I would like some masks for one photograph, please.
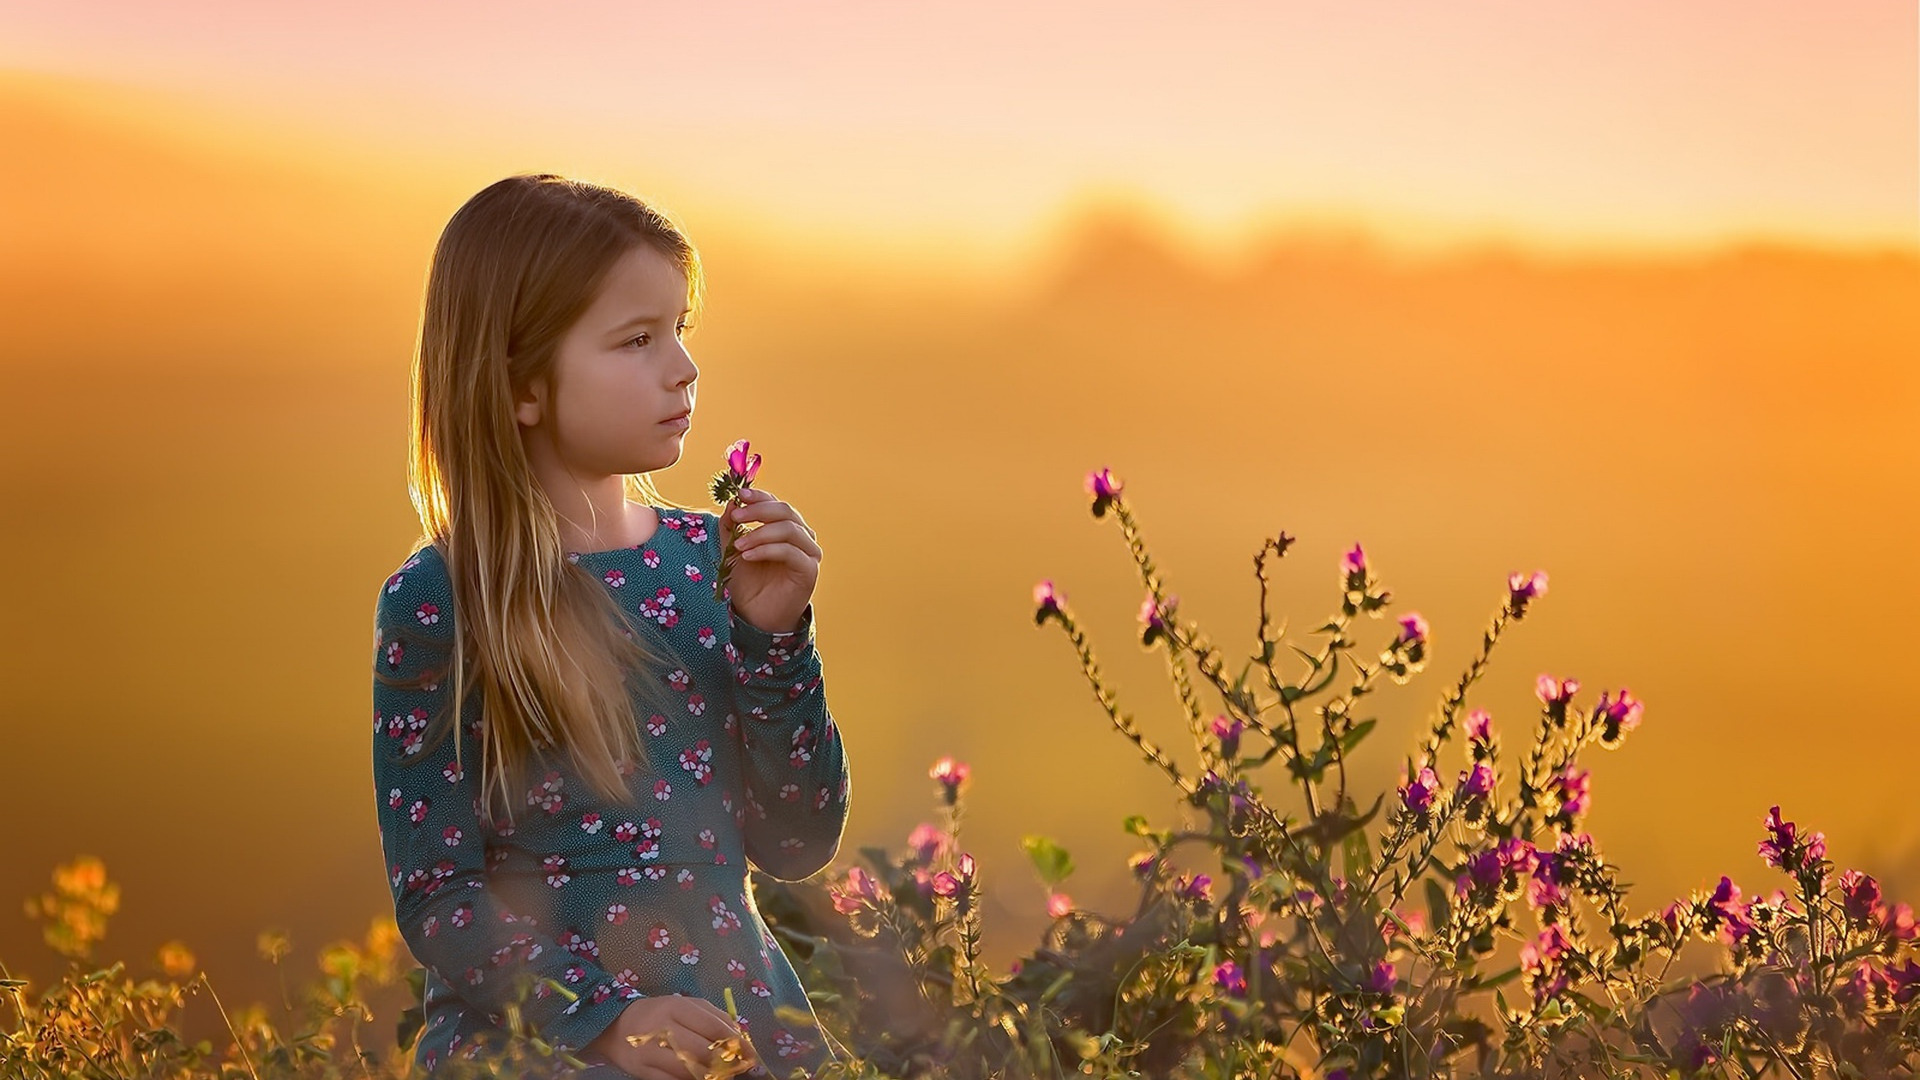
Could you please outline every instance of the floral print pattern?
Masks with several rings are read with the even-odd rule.
[[[676,666],[656,675],[675,707],[640,721],[645,762],[622,768],[636,797],[632,805],[610,804],[594,795],[559,750],[540,749],[514,823],[489,820],[479,795],[479,737],[485,730],[476,689],[461,710],[455,738],[423,739],[429,720],[450,704],[455,612],[451,584],[437,547],[423,546],[385,580],[377,600],[376,674],[423,682],[415,689],[373,680],[373,781],[389,885],[401,934],[426,971],[425,1024],[414,1058],[426,1072],[454,1056],[474,1058],[506,1034],[504,1008],[524,985],[523,1024],[555,1045],[577,1051],[601,1034],[635,999],[664,992],[700,996],[724,1008],[723,987],[732,986],[740,1021],[774,1077],[807,1076],[833,1058],[817,1025],[790,1024],[773,1011],[781,1005],[813,1015],[804,989],[754,903],[748,863],[781,880],[799,880],[822,870],[838,848],[848,813],[850,781],[846,752],[826,702],[810,604],[795,632],[772,635],[746,622],[699,584],[719,568],[717,516],[656,507],[661,525],[648,541],[631,547],[566,556],[605,585],[637,632],[652,633]],[[577,1075],[615,1080],[625,1073],[601,1063]]]

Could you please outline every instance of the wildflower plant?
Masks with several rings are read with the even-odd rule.
[[[1283,531],[1253,556],[1260,597],[1256,645],[1236,666],[1187,618],[1160,578],[1119,480],[1103,468],[1085,477],[1094,518],[1116,522],[1142,576],[1138,644],[1163,651],[1196,753],[1190,766],[1148,737],[1117,701],[1064,594],[1050,578],[1033,588],[1034,624],[1064,633],[1112,726],[1200,817],[1198,827],[1158,827],[1136,813],[1122,827],[1147,845],[1129,863],[1142,890],[1133,911],[1110,917],[1053,900],[1071,856],[1043,836],[1022,841],[1050,893],[1046,939],[1000,978],[979,971],[972,955],[977,883],[968,862],[964,905],[931,903],[960,894],[951,861],[957,828],[918,827],[899,860],[873,847],[830,888],[840,923],[808,924],[803,979],[824,986],[822,1018],[857,1056],[828,1075],[998,1077],[1728,1076],[1910,1076],[1920,1063],[1920,970],[1912,912],[1858,870],[1833,877],[1823,838],[1769,812],[1759,854],[1791,887],[1749,900],[1730,879],[1658,910],[1637,910],[1584,823],[1595,793],[1583,752],[1618,748],[1643,721],[1646,705],[1626,687],[1604,689],[1587,705],[1577,678],[1542,673],[1533,680],[1538,708],[1511,749],[1489,710],[1469,704],[1502,635],[1537,609],[1549,583],[1544,571],[1510,573],[1466,672],[1445,688],[1392,789],[1363,798],[1349,786],[1348,763],[1376,727],[1362,700],[1389,685],[1408,686],[1427,666],[1434,629],[1418,612],[1399,615],[1385,636],[1363,633],[1394,599],[1359,543],[1339,558],[1337,610],[1301,644],[1276,631],[1268,613],[1269,565],[1295,542]],[[1715,975],[1668,979],[1675,957],[1704,947],[1721,949]],[[933,771],[954,822],[966,767],[943,758]],[[1173,872],[1171,856],[1185,844],[1218,861],[1219,873]],[[798,921],[797,904],[771,908]],[[1201,682],[1220,704],[1202,705]]]

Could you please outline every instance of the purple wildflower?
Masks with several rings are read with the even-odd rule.
[[[1552,851],[1533,849],[1531,859],[1533,874],[1528,886],[1528,900],[1536,908],[1559,907],[1567,907],[1566,890],[1577,882],[1577,857],[1591,856],[1592,841],[1587,834],[1562,833]]]
[[[1048,618],[1060,617],[1063,613],[1061,604],[1062,596],[1055,589],[1051,579],[1040,581],[1034,588],[1033,595],[1036,606],[1035,619],[1036,625],[1043,625]]]
[[[1400,794],[1404,806],[1415,815],[1424,816],[1429,812],[1440,785],[1437,776],[1431,767],[1423,765],[1416,776],[1408,783],[1401,785]]]
[[[1554,777],[1552,782],[1561,807],[1560,815],[1569,825],[1587,810],[1590,804],[1590,771],[1581,769],[1569,764],[1562,772]]]
[[[1251,810],[1253,804],[1251,788],[1246,780],[1243,778],[1236,781],[1232,788],[1228,790],[1228,800],[1231,811],[1236,818],[1246,814]]]
[[[1917,926],[1913,912],[1909,904],[1902,902],[1894,905],[1887,914],[1882,927],[1883,933],[1896,940],[1912,940],[1920,933],[1920,926]]]
[[[1543,571],[1535,571],[1529,576],[1516,571],[1509,574],[1508,584],[1510,592],[1509,607],[1515,619],[1523,618],[1529,601],[1545,594],[1547,590],[1547,574]]]
[[[1220,745],[1222,758],[1233,759],[1237,757],[1240,737],[1245,727],[1244,722],[1237,718],[1230,718],[1224,715],[1214,717],[1212,724],[1212,730]]]
[[[1517,837],[1509,837],[1501,842],[1496,849],[1502,869],[1500,893],[1504,897],[1511,899],[1520,896],[1524,887],[1521,880],[1522,875],[1529,874],[1535,866],[1538,858],[1538,852],[1530,842]]]
[[[1231,959],[1218,965],[1214,972],[1215,982],[1229,995],[1236,998],[1242,998],[1246,995],[1247,987],[1245,977],[1238,965]]]
[[[1920,963],[1909,957],[1902,968],[1888,966],[1886,973],[1892,992],[1893,999],[1896,1004],[1904,1006],[1920,994]]]
[[[845,888],[829,886],[834,908],[842,914],[852,914],[868,906],[878,906],[880,893],[877,881],[861,867],[857,865],[848,868]]]
[[[1891,998],[1892,990],[1889,978],[1870,962],[1862,962],[1854,971],[1853,976],[1836,987],[1836,996],[1848,1012],[1858,1016],[1873,1006],[1883,1005]]]
[[[1418,612],[1410,612],[1398,618],[1401,628],[1397,642],[1408,646],[1410,650],[1415,647],[1424,646],[1429,639],[1429,624]]]
[[[1368,564],[1360,543],[1356,543],[1352,550],[1343,555],[1341,567],[1343,573],[1347,578],[1364,577],[1368,570]]]
[[[1087,473],[1085,481],[1086,490],[1094,496],[1091,508],[1095,517],[1103,517],[1110,504],[1118,498],[1123,486],[1120,482],[1114,479],[1109,468],[1103,468]]]
[[[1744,939],[1757,932],[1757,927],[1750,919],[1751,903],[1741,901],[1740,889],[1724,874],[1707,904],[1710,925],[1718,926],[1723,942],[1736,946]]]
[[[1535,909],[1562,908],[1567,906],[1565,887],[1572,882],[1572,869],[1565,855],[1557,851],[1536,851],[1534,855],[1533,873],[1528,883],[1527,900]]]
[[[1559,679],[1544,673],[1537,677],[1536,686],[1536,694],[1543,703],[1563,715],[1565,707],[1579,687],[1578,679]]]
[[[908,844],[917,859],[922,862],[931,862],[946,849],[948,839],[946,833],[930,823],[923,822],[916,826],[909,835]]]
[[[1758,852],[1768,864],[1790,874],[1798,875],[1815,870],[1825,854],[1824,833],[1816,832],[1804,840],[1799,836],[1796,824],[1781,819],[1780,806],[1773,806],[1763,822],[1769,833],[1769,839],[1759,842]]]
[[[1844,909],[1850,922],[1858,926],[1867,926],[1880,922],[1884,914],[1881,890],[1876,879],[1857,870],[1850,869],[1841,875],[1839,882],[1843,898]]]
[[[966,763],[957,761],[950,756],[941,756],[929,770],[929,776],[939,782],[942,786],[944,795],[949,805],[955,802],[959,789],[969,776],[970,768]]]
[[[1158,856],[1153,852],[1142,852],[1136,854],[1129,859],[1129,867],[1135,875],[1144,881],[1150,879],[1158,868]]]
[[[1468,738],[1477,748],[1492,741],[1490,712],[1483,708],[1477,708],[1470,711],[1465,720],[1464,727]]]
[[[1183,874],[1177,880],[1175,892],[1188,900],[1203,901],[1210,899],[1210,877],[1205,874],[1197,874],[1189,877]]]
[[[1164,605],[1157,605],[1150,592],[1143,601],[1138,617],[1143,626],[1142,635],[1142,645],[1149,648],[1162,636],[1167,635],[1168,631],[1166,620],[1172,616],[1178,601],[1178,596],[1169,596]]]
[[[1643,711],[1643,703],[1634,698],[1630,691],[1622,687],[1617,699],[1610,701],[1607,692],[1603,691],[1596,707],[1596,714],[1602,719],[1602,728],[1599,742],[1603,747],[1611,749],[1619,746],[1624,735],[1640,724]]]
[[[956,861],[955,872],[941,871],[933,876],[933,893],[944,897],[953,898],[963,895],[974,879],[975,871],[975,862],[970,854],[962,853]]]
[[[1493,790],[1495,783],[1495,777],[1492,768],[1482,761],[1474,765],[1470,771],[1462,774],[1460,788],[1460,796],[1469,803],[1485,799]]]
[[[1504,862],[1497,850],[1491,849],[1475,853],[1467,862],[1468,875],[1475,886],[1490,887],[1500,884],[1505,868]]]
[[[1531,983],[1536,1002],[1543,1003],[1568,988],[1570,981],[1564,960],[1573,943],[1560,923],[1548,924],[1539,935],[1522,946],[1519,955],[1520,965]]]
[[[1368,989],[1377,994],[1390,995],[1397,984],[1397,973],[1394,963],[1387,961],[1382,961],[1375,965],[1370,974]]]

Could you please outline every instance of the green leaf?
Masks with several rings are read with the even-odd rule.
[[[1346,836],[1342,844],[1346,876],[1350,879],[1360,879],[1371,870],[1372,858],[1369,840],[1364,829],[1357,829]]]
[[[404,1050],[411,1050],[415,1037],[424,1027],[424,1008],[417,1004],[403,1011],[397,1024],[396,1033],[398,1046]]]
[[[1029,835],[1022,838],[1021,844],[1044,882],[1050,887],[1059,885],[1074,869],[1071,855],[1050,838],[1039,835]]]
[[[1450,916],[1450,901],[1443,887],[1432,877],[1424,879],[1430,921],[1430,929],[1435,932],[1447,924]]]
[[[1373,729],[1377,722],[1376,718],[1368,718],[1355,725],[1341,740],[1340,744],[1343,753],[1350,753],[1367,735]]]
[[[1151,829],[1144,815],[1134,814],[1127,816],[1123,822],[1123,830],[1130,834],[1143,837],[1149,836]]]
[[[1517,965],[1494,975],[1476,979],[1473,985],[1475,989],[1486,989],[1498,987],[1518,977],[1522,970]],[[1504,1007],[1504,998],[1502,1002]]]

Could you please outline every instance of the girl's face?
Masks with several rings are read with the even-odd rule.
[[[697,370],[682,340],[689,308],[685,275],[668,259],[644,243],[625,252],[611,268],[602,289],[558,345],[550,386],[534,384],[515,408],[526,438],[544,440],[574,473],[598,476],[651,472],[677,462],[694,405]],[[686,422],[663,423],[678,413],[687,413]],[[557,394],[556,408],[548,408],[551,394]],[[554,426],[556,411],[563,430]]]

